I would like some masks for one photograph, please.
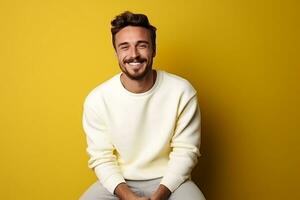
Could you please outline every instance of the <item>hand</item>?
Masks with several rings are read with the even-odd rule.
[[[146,197],[140,197],[138,196],[132,191],[131,190],[127,185],[126,183],[120,183],[116,188],[114,192],[121,200],[150,200],[150,198]]]
[[[150,200],[166,200],[167,198],[153,197],[151,197]]]
[[[171,193],[171,191],[165,186],[161,184],[160,184],[158,188],[154,194],[152,195],[150,200],[167,200]]]
[[[146,197],[133,196],[127,199],[124,199],[125,200],[150,200],[150,198]],[[123,199],[122,199],[122,200],[123,200]]]
[[[155,197],[151,197],[150,200],[167,200],[167,198]]]
[[[139,197],[135,200],[150,200],[150,198],[146,197]]]

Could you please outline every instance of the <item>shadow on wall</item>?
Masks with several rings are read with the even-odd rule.
[[[217,125],[218,121],[222,121],[221,116],[218,116],[218,108],[217,101],[212,98],[215,98],[208,93],[210,83],[206,80],[210,78],[204,78],[202,72],[200,64],[204,64],[201,60],[201,56],[206,56],[200,52],[195,52],[189,45],[179,44],[177,40],[177,43],[173,45],[165,52],[160,52],[159,56],[161,56],[163,60],[161,63],[168,66],[166,70],[176,74],[185,78],[191,82],[194,87],[198,92],[198,99],[201,110],[201,129],[202,133],[201,138],[201,156],[197,165],[194,169],[192,175],[192,179],[199,187],[208,200],[214,196],[213,191],[217,184],[213,181],[217,180],[218,172],[217,167],[218,169],[217,163],[221,163],[221,152],[219,152],[218,143],[223,142],[218,140],[218,135],[220,127]],[[183,55],[189,55],[187,57]],[[220,145],[224,147],[224,144]],[[207,64],[205,64],[208,68]]]

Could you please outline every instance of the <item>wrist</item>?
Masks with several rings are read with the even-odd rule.
[[[131,190],[126,183],[120,183],[115,189],[114,194],[120,198],[122,200],[128,200],[135,199],[136,197],[136,196]]]
[[[171,195],[171,191],[165,186],[161,184],[160,184],[158,188],[152,196],[151,200],[167,200],[170,195]]]

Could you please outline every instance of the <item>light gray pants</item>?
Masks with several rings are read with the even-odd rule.
[[[173,192],[169,198],[169,200],[205,200],[205,197],[193,181],[189,180],[188,180],[182,184]],[[153,194],[160,184],[161,178],[157,178],[157,179],[148,180],[144,181],[140,181],[126,180],[126,182],[130,189],[135,193],[140,196],[144,196],[149,197]],[[99,181],[97,181],[97,182],[90,186],[86,192],[80,197],[80,200],[120,200],[117,196],[112,194],[101,185]]]

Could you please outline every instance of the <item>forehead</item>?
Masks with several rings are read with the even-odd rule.
[[[133,26],[127,26],[122,29],[115,35],[115,39],[116,45],[120,43],[126,42],[130,43],[134,43],[141,40],[148,41],[150,44],[151,39],[149,30],[143,27]]]

